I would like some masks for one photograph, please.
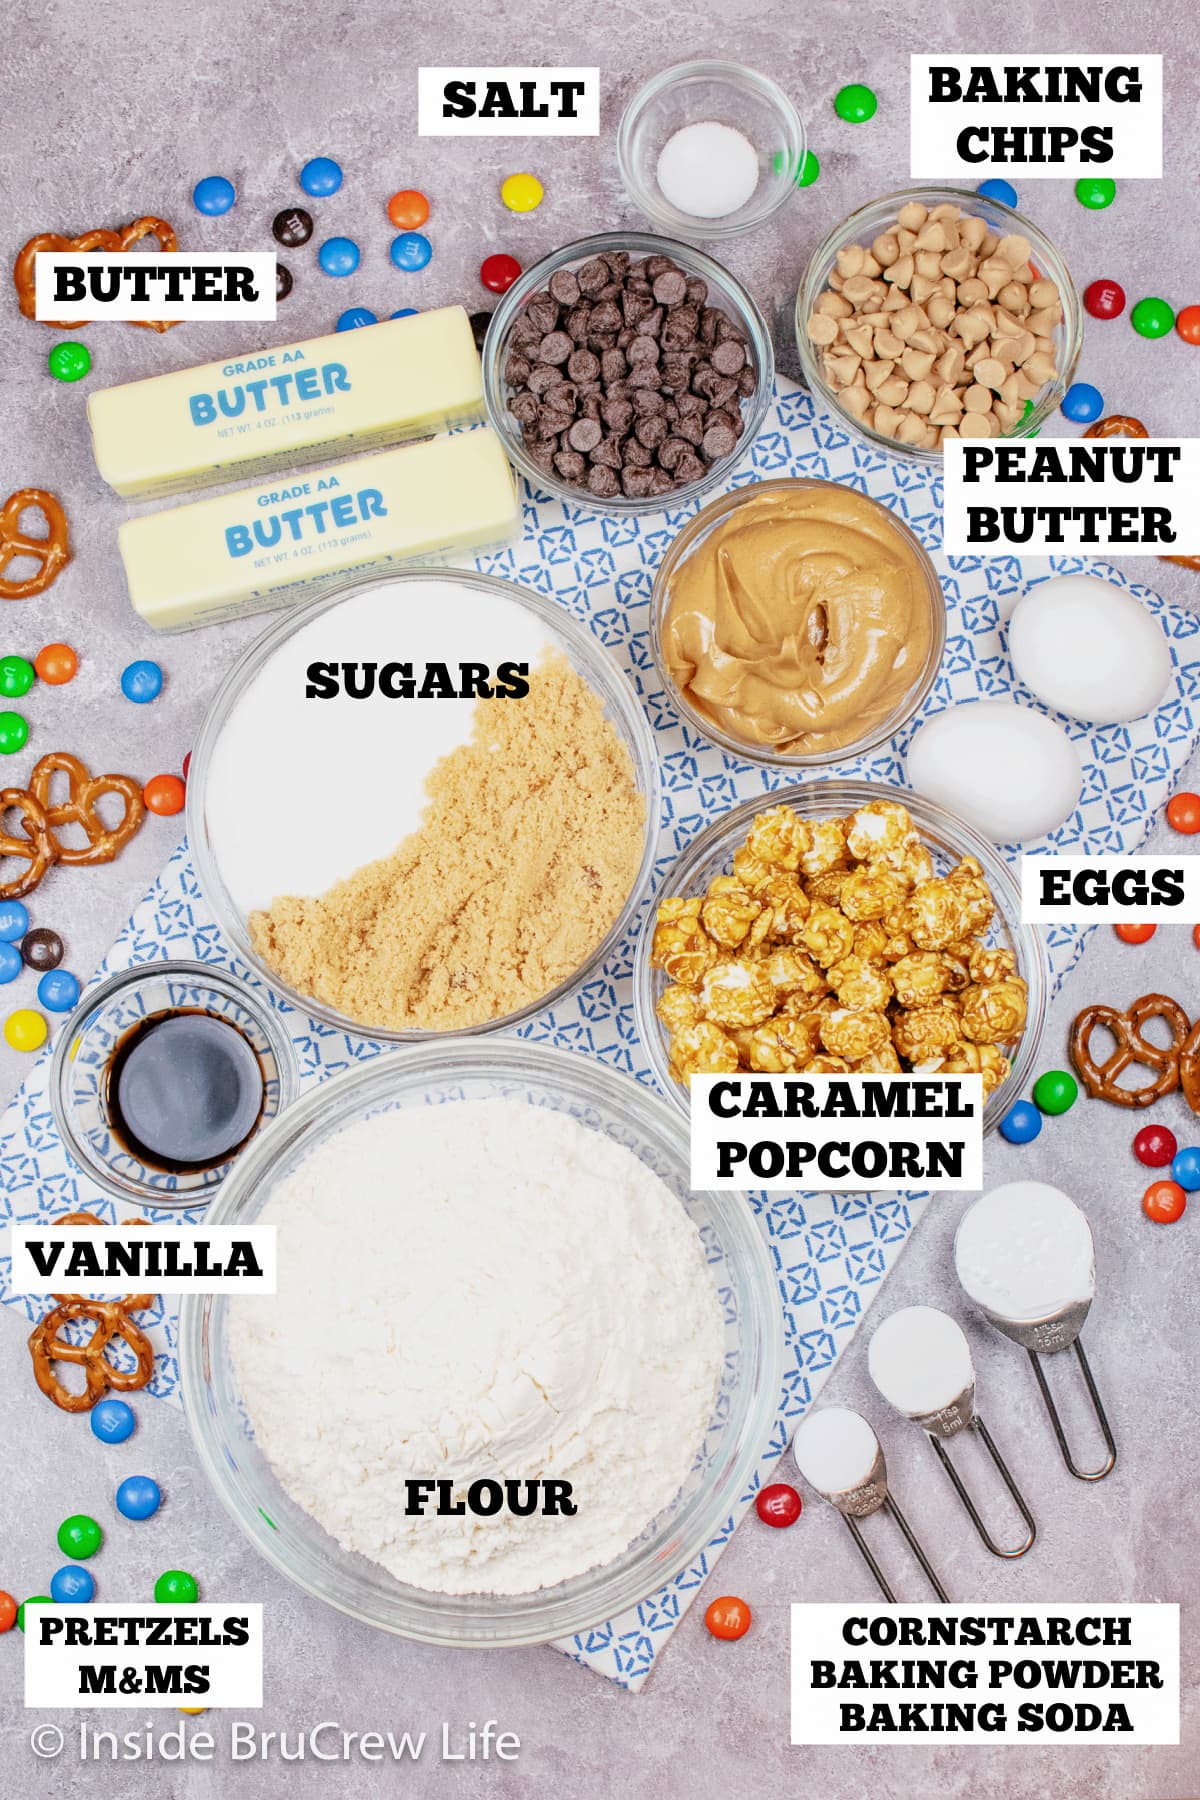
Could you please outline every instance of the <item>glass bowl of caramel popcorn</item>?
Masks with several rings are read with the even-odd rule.
[[[830,781],[787,787],[743,803],[698,835],[669,870],[639,942],[634,982],[638,1027],[663,1090],[686,1109],[689,1075],[743,1070],[764,1073],[979,1073],[984,1077],[985,1131],[996,1126],[1034,1072],[1049,999],[1048,967],[1040,937],[1021,921],[1017,881],[996,850],[963,821],[908,790],[874,782]]]
[[[1044,232],[1004,203],[961,189],[921,187],[890,194],[859,209],[833,230],[812,256],[796,297],[796,335],[804,381],[816,399],[838,414],[861,438],[893,454],[939,465],[946,438],[1031,436],[1057,410],[1074,374],[1083,339],[1083,307],[1064,260]]]

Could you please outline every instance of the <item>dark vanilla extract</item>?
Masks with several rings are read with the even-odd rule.
[[[217,1168],[245,1144],[259,1123],[264,1107],[265,1081],[258,1055],[246,1037],[230,1021],[196,1008],[148,1016],[127,1032],[117,1046],[106,1070],[106,1097],[112,1132],[129,1152],[148,1166],[171,1173]]]

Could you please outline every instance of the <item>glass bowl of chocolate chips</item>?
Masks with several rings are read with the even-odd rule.
[[[767,324],[750,294],[714,260],[694,248],[648,233],[624,232],[594,236],[565,246],[526,271],[504,296],[487,333],[482,357],[487,414],[514,464],[535,488],[599,510],[630,512],[665,510],[718,484],[747,450],[767,414],[773,383],[773,353]]]

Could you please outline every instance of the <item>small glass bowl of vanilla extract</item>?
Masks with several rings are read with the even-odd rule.
[[[265,1123],[292,1102],[297,1090],[296,1060],[290,1037],[268,999],[231,972],[201,962],[144,963],[117,973],[87,994],[59,1037],[51,1069],[50,1092],[55,1121],[69,1156],[94,1183],[117,1198],[164,1208],[202,1206],[212,1199],[237,1157]]]

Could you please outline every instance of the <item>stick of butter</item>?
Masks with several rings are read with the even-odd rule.
[[[266,351],[93,392],[87,401],[94,456],[100,475],[119,494],[127,497],[185,491],[259,474],[284,460],[292,466],[324,459],[341,444],[363,451],[428,435],[483,417],[481,363],[465,310],[451,306]]]
[[[487,426],[129,519],[117,530],[132,606],[155,630],[178,631],[307,599],[353,575],[387,566],[497,546],[516,534],[521,516],[513,476],[500,440]]]

